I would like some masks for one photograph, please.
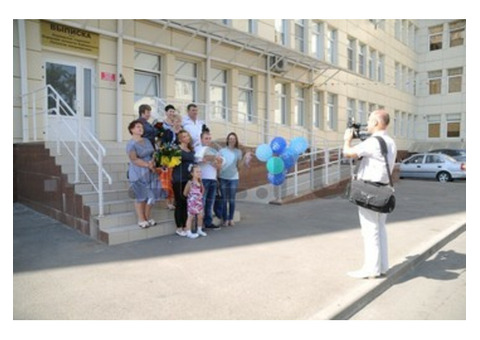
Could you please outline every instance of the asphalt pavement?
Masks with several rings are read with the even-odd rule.
[[[347,319],[393,284],[415,265],[427,259],[436,251],[466,230],[466,180],[443,184],[434,181],[402,180],[396,185],[397,208],[387,219],[390,268],[385,279],[363,280],[350,278],[346,273],[360,268],[363,260],[363,248],[356,207],[339,196],[280,206],[245,203],[236,204],[243,218],[237,225],[209,232],[208,236],[192,240],[174,235],[113,246],[107,246],[21,204],[15,203],[13,207],[13,320],[308,320]]]

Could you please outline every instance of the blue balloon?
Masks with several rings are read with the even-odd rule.
[[[270,183],[276,186],[283,184],[284,181],[286,177],[286,173],[284,172],[283,172],[276,174],[268,173],[268,175],[267,177]]]
[[[284,162],[284,168],[288,170],[294,166],[297,159],[298,159],[298,155],[295,152],[295,151],[289,148],[286,148],[284,152],[280,155],[280,157]]]
[[[281,154],[284,150],[286,148],[287,144],[286,140],[282,137],[276,137],[271,141],[270,146],[272,151],[276,154]]]
[[[267,144],[260,144],[256,149],[255,154],[257,158],[258,159],[263,162],[265,162],[273,156],[273,153],[270,146]]]
[[[296,137],[292,139],[290,143],[290,148],[292,149],[299,155],[305,152],[308,147],[308,141],[303,137]]]

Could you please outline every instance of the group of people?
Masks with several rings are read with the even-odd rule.
[[[166,117],[162,124],[161,137],[155,124],[149,122],[152,108],[148,105],[140,105],[139,110],[139,117],[127,126],[132,138],[127,144],[126,150],[130,161],[129,164],[128,177],[135,196],[135,210],[137,214],[139,228],[145,228],[155,225],[156,221],[151,218],[151,210],[154,203],[162,199],[167,199],[167,207],[174,210],[177,235],[193,239],[202,236],[207,236],[205,229],[218,229],[222,226],[213,223],[213,207],[217,205],[216,213],[224,226],[234,226],[235,200],[239,177],[239,169],[250,162],[252,155],[249,151],[243,155],[240,149],[237,135],[233,131],[227,135],[225,147],[218,150],[213,148],[211,132],[202,121],[198,119],[198,108],[194,103],[187,105],[187,116],[183,118],[176,111],[174,105],[166,105],[165,110]],[[175,143],[180,151],[181,162],[172,169],[157,169],[154,158],[156,147],[165,143]],[[221,192],[220,200],[216,202],[218,189]],[[195,220],[197,227],[194,232],[193,227]]]

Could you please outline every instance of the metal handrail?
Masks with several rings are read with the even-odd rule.
[[[104,201],[103,176],[107,179],[108,183],[112,185],[112,178],[104,168],[103,164],[103,160],[106,155],[106,150],[99,140],[87,129],[83,125],[76,112],[70,106],[50,84],[44,87],[23,95],[22,96],[22,105],[27,106],[27,116],[31,109],[31,114],[33,126],[33,141],[38,141],[37,130],[37,117],[39,114],[37,111],[37,101],[41,100],[43,108],[39,111],[44,118],[44,126],[45,140],[48,140],[49,116],[54,113],[62,124],[62,128],[67,130],[73,138],[75,147],[73,151],[69,146],[66,139],[62,138],[61,133],[56,133],[55,139],[57,148],[57,154],[61,154],[61,150],[60,146],[63,145],[74,161],[75,165],[75,183],[79,182],[80,171],[83,173],[98,195],[99,216],[103,216],[104,212]],[[97,167],[98,184],[96,184],[81,163],[80,156],[80,148],[85,152]],[[77,129],[73,128],[60,112],[62,111],[69,116],[77,118]],[[24,134],[24,142],[30,141],[30,133],[28,124],[23,128],[27,130]],[[55,106],[50,111],[48,108],[48,98],[55,100]],[[32,98],[30,108],[28,98]],[[38,97],[39,92],[42,95]],[[89,146],[85,143],[89,142]],[[28,121],[28,115],[26,120]]]

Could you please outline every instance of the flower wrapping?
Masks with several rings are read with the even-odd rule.
[[[181,164],[181,151],[177,145],[172,143],[165,143],[160,145],[155,154],[155,161],[157,167],[161,167],[172,168],[180,164]]]

